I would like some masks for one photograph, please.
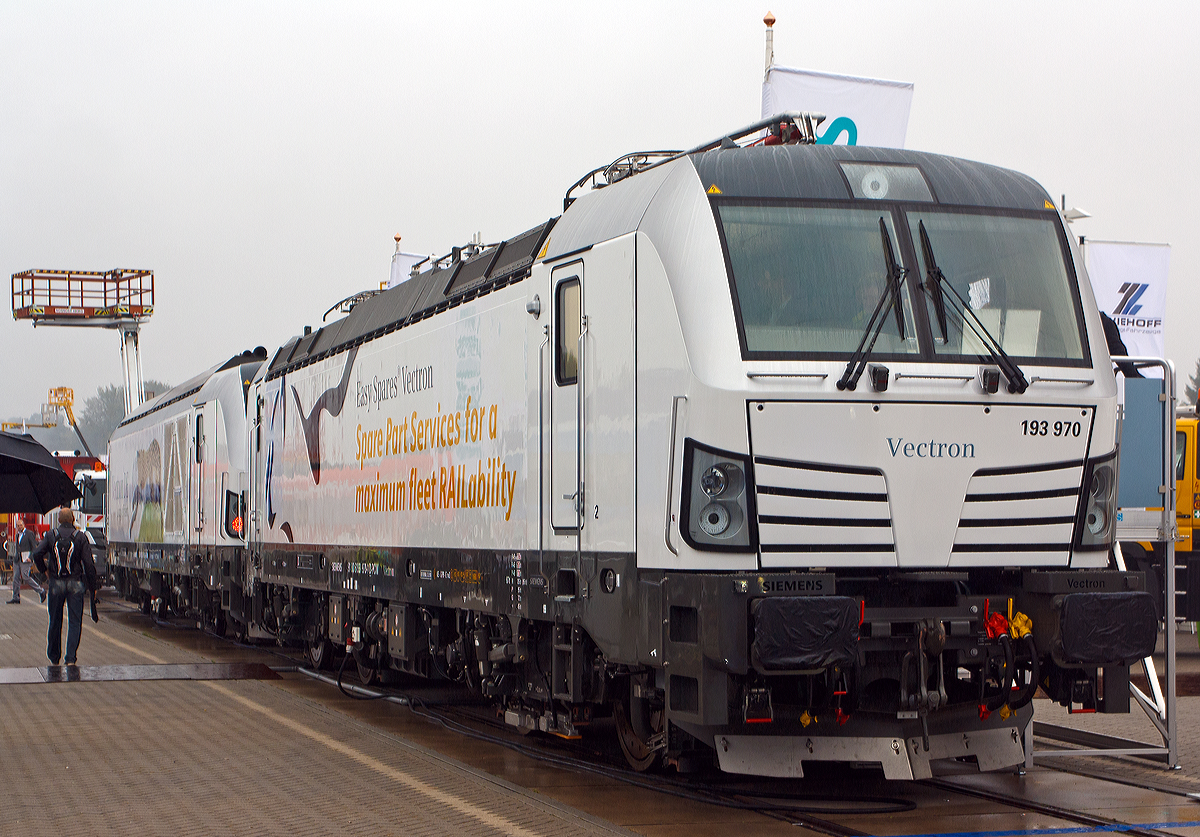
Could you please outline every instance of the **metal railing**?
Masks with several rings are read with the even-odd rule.
[[[14,319],[49,320],[67,318],[144,318],[154,311],[154,276],[151,270],[70,271],[34,269],[12,274],[12,307]]]
[[[1138,369],[1155,367],[1163,371],[1162,386],[1158,396],[1162,419],[1161,464],[1155,493],[1161,498],[1162,509],[1119,509],[1115,532],[1114,561],[1119,570],[1126,568],[1119,541],[1151,541],[1164,544],[1163,584],[1165,597],[1163,613],[1165,664],[1165,683],[1160,687],[1154,658],[1148,657],[1140,662],[1146,677],[1149,696],[1133,683],[1129,685],[1130,694],[1160,735],[1162,743],[1148,743],[1040,722],[1031,721],[1025,732],[1026,766],[1031,768],[1036,760],[1084,756],[1136,756],[1164,762],[1168,769],[1178,769],[1176,654],[1176,617],[1175,538],[1176,534],[1175,427],[1175,370],[1171,361],[1152,357],[1121,357],[1121,366],[1129,364]],[[1073,745],[1071,749],[1034,749],[1033,735]]]

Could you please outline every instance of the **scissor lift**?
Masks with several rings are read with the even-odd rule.
[[[143,403],[144,396],[142,366],[139,351],[140,327],[154,312],[154,276],[151,270],[72,271],[32,269],[12,274],[12,307],[14,320],[30,320],[34,326],[65,326],[115,329],[120,333],[125,397],[125,410],[127,415]]]

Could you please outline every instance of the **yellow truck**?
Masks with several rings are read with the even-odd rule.
[[[1200,475],[1197,471],[1197,431],[1200,420],[1193,408],[1188,408],[1188,412],[1176,414],[1176,431],[1175,475],[1177,492],[1176,517],[1177,527],[1176,553],[1180,557],[1190,557],[1193,550],[1193,527],[1200,519],[1200,506],[1197,502],[1197,497],[1200,493]]]

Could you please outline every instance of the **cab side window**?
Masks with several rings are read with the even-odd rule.
[[[1185,466],[1187,459],[1187,433],[1178,430],[1176,435],[1175,470],[1176,472],[1175,477],[1176,481],[1182,481],[1185,477]]]
[[[560,283],[556,289],[555,314],[555,375],[558,385],[563,386],[574,384],[578,381],[578,352],[581,318],[581,296],[579,279],[575,278]]]
[[[244,539],[244,521],[246,506],[246,499],[245,492],[237,493],[226,489],[224,507],[224,526],[225,532],[228,537],[240,539]]]

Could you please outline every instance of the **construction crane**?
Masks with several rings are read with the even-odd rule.
[[[69,387],[57,387],[49,389],[47,402],[42,407],[42,423],[14,422],[6,422],[0,423],[0,429],[7,430],[19,428],[26,429],[30,427],[53,428],[59,426],[58,415],[60,410],[64,411],[70,425],[79,439],[87,455],[95,460],[95,455],[91,450],[77,424],[73,412],[73,389]]]

